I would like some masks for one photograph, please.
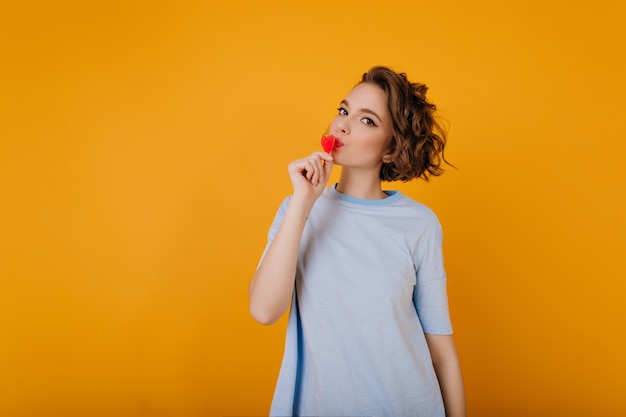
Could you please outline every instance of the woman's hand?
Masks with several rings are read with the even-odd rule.
[[[317,151],[307,157],[293,161],[288,165],[288,169],[294,190],[294,197],[300,197],[313,202],[321,195],[330,177],[330,173],[333,166],[333,157],[328,153]]]

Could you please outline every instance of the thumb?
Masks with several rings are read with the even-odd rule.
[[[334,164],[332,161],[324,161],[324,176],[326,181],[328,181],[331,172],[333,168]]]

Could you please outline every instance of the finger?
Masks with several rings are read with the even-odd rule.
[[[317,170],[318,170],[316,162],[314,157],[309,157],[308,161],[307,162],[307,167],[309,167],[309,174],[310,174],[308,178],[313,185],[315,185],[315,183],[317,176]]]
[[[330,177],[330,175],[334,165],[334,162],[332,161],[326,161],[324,164],[323,169],[324,179],[325,183]]]
[[[307,157],[297,160],[291,162],[288,168],[292,175],[298,175],[303,177],[314,186],[325,180],[325,165],[330,163],[332,165],[333,157],[325,152],[316,151]]]
[[[314,156],[309,156],[303,160],[303,174],[308,181],[312,182],[316,180],[320,168],[319,164],[320,159]]]
[[[332,162],[333,160],[333,159],[332,155],[325,152],[317,151],[313,153],[312,156],[314,155],[318,157],[320,159],[325,161]]]
[[[322,181],[324,176],[324,169],[323,164],[321,159],[315,158],[314,163],[315,167],[315,171],[314,180],[313,184],[316,185]]]
[[[305,175],[307,160],[305,159],[300,159],[291,162],[288,167],[289,172],[293,173],[294,174],[298,174]]]
[[[308,181],[311,181],[312,178],[314,173],[314,168],[310,160],[307,160],[304,165],[304,169],[303,167],[304,172],[303,173],[305,177]]]

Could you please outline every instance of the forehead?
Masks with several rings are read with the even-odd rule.
[[[352,89],[346,98],[346,100],[352,108],[366,108],[374,111],[379,114],[387,112],[387,102],[388,98],[386,92],[376,85],[371,83],[361,83]]]

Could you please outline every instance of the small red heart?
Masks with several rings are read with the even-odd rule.
[[[335,147],[337,138],[332,135],[325,136],[324,134],[321,139],[321,143],[322,147],[325,152],[330,153],[334,148]]]

